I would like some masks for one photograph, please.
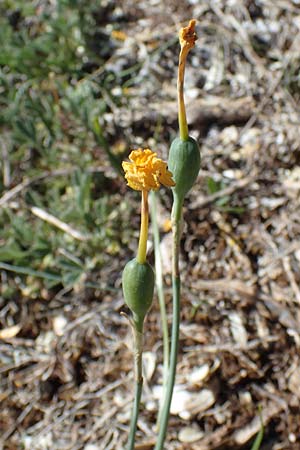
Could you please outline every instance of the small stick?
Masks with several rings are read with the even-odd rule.
[[[30,210],[33,214],[48,223],[54,226],[63,231],[75,239],[79,240],[80,241],[87,241],[89,238],[89,236],[82,234],[80,231],[76,230],[66,223],[57,218],[51,214],[42,209],[38,207],[31,207]]]

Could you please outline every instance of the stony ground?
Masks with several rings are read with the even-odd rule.
[[[265,428],[262,450],[300,449],[300,199],[300,121],[300,3],[296,0],[282,0],[144,1],[115,1],[107,12],[105,29],[109,34],[114,23],[119,23],[119,33],[114,33],[115,44],[103,70],[128,70],[127,101],[111,108],[105,119],[115,150],[130,141],[132,146],[150,146],[165,158],[170,140],[176,135],[176,68],[178,51],[177,30],[192,17],[198,20],[198,41],[189,58],[186,77],[186,97],[191,134],[201,142],[202,168],[197,183],[185,203],[185,223],[181,249],[181,270],[183,282],[179,366],[166,449],[212,450],[217,449],[248,449],[260,428],[259,408]],[[79,283],[72,289],[44,292],[34,300],[15,299],[2,304],[1,318],[18,314],[18,325],[8,321],[0,332],[1,372],[0,442],[3,449],[121,450],[125,446],[131,407],[133,382],[131,334],[126,321],[119,313],[124,309],[120,280],[122,268],[135,251],[139,224],[139,198],[106,166],[107,188],[117,205],[125,196],[133,207],[130,216],[125,206],[119,213],[124,226],[124,245],[118,254],[109,256],[99,274],[92,273],[90,280],[102,283],[98,290]],[[157,299],[148,317],[145,338],[145,384],[137,437],[137,450],[153,449],[156,433],[155,424],[162,377],[162,341],[158,305]],[[170,232],[166,226],[171,204],[171,194],[163,190],[160,194],[159,217],[167,308],[171,312],[170,279]],[[153,250],[150,242],[150,257],[153,262]],[[97,80],[97,69],[90,76]]]

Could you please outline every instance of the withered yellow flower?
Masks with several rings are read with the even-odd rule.
[[[195,31],[196,19],[191,19],[187,27],[181,28],[179,35],[179,39],[181,48],[179,57],[178,74],[177,82],[178,98],[178,118],[179,124],[180,138],[185,141],[188,139],[188,130],[186,114],[184,100],[184,75],[187,56],[189,52],[194,46],[197,39],[197,35]]]
[[[132,151],[129,156],[130,162],[123,162],[122,166],[125,172],[125,176],[127,183],[132,189],[142,191],[157,190],[160,186],[162,184],[168,187],[176,186],[172,178],[172,173],[168,170],[166,162],[157,157],[157,154],[149,149],[142,149],[140,148]]]
[[[196,19],[192,19],[187,27],[181,28],[179,35],[180,44],[182,48],[186,48],[186,50],[189,50],[194,47],[195,43],[197,39],[197,35],[195,31]]]

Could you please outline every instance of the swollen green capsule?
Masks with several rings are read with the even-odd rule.
[[[186,140],[182,140],[180,137],[176,137],[172,142],[169,154],[168,167],[173,174],[173,178],[176,184],[173,191],[182,201],[188,192],[192,187],[199,173],[201,160],[199,147],[196,141],[191,136]]]
[[[133,320],[139,331],[142,331],[143,321],[152,304],[154,288],[154,272],[150,264],[146,262],[144,263],[140,263],[134,258],[126,264],[123,272],[122,279],[123,291],[125,302],[133,314]]]

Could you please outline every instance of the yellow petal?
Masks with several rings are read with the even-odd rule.
[[[127,183],[132,189],[139,190],[144,190],[148,191],[152,189],[157,190],[160,186],[162,184],[169,187],[175,185],[174,181],[173,181],[171,172],[167,168],[167,163],[158,158],[156,153],[149,149],[141,150],[143,149],[132,150],[129,156],[130,162],[123,162],[122,166],[124,170]]]

